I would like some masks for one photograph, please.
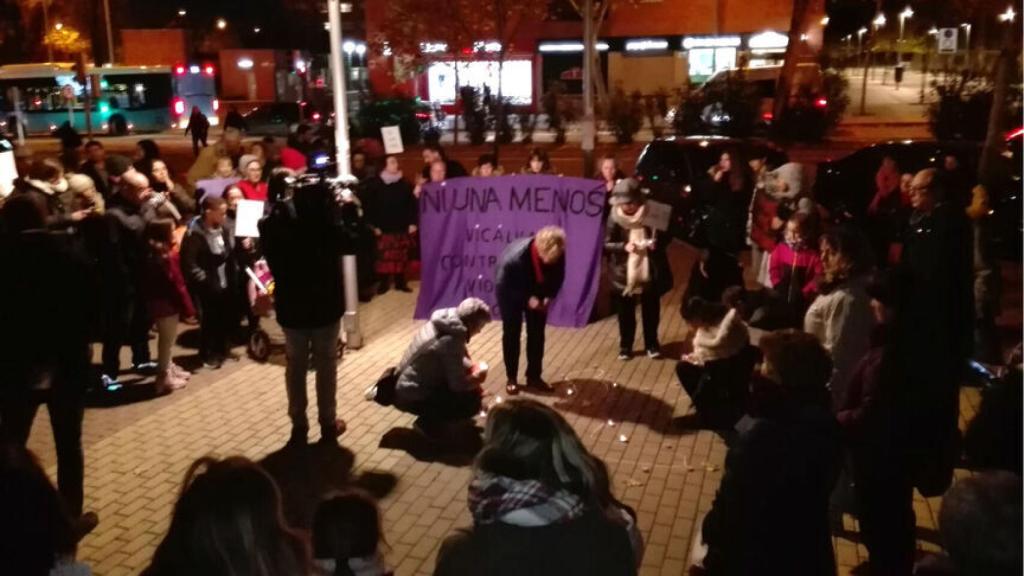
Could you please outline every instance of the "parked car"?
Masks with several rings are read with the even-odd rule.
[[[859,221],[864,219],[869,204],[875,192],[875,175],[884,157],[891,156],[897,163],[899,170],[904,173],[913,173],[926,168],[941,168],[945,154],[955,154],[968,174],[977,174],[982,145],[976,142],[958,141],[945,142],[904,140],[879,143],[861,149],[840,159],[819,164],[814,189],[816,198],[836,219]],[[999,183],[990,192],[995,221],[995,236],[1003,254],[1009,257],[1020,258],[1024,226],[1022,219],[1021,131],[1015,131],[1008,135],[997,171]]]
[[[639,156],[635,170],[636,176],[649,191],[651,198],[659,202],[670,205],[673,209],[670,232],[675,238],[688,240],[688,226],[693,223],[690,217],[700,214],[704,200],[694,189],[707,181],[709,168],[718,162],[723,152],[736,149],[745,161],[757,157],[767,157],[769,165],[778,166],[789,161],[786,153],[768,141],[756,139],[736,139],[719,136],[690,136],[659,139],[647,145]]]
[[[321,113],[306,102],[279,102],[258,105],[243,114],[247,127],[247,133],[251,135],[285,137],[292,133],[299,124],[310,124],[315,125],[321,122]]]
[[[666,120],[669,124],[682,122],[684,130],[718,134],[747,130],[747,126],[754,131],[761,130],[772,124],[777,83],[782,69],[781,64],[754,68],[720,70],[689,94],[683,106],[690,109],[674,108],[667,113]],[[798,63],[790,93],[791,99],[799,96],[809,98],[817,110],[827,110],[828,100],[823,96],[821,68],[817,63]]]

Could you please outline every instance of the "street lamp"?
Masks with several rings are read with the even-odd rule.
[[[885,26],[887,21],[885,16],[883,13],[879,13],[876,17],[872,22],[875,31]]]
[[[63,29],[63,25],[61,22],[57,22],[54,26],[54,29],[58,31],[62,30]]]
[[[972,25],[969,23],[963,23],[959,26],[964,29],[966,34],[965,41],[965,51],[970,52],[970,41]]]
[[[864,34],[868,32],[868,30],[866,27],[862,27],[857,31],[858,47],[858,53],[862,52],[862,38]]]
[[[999,15],[999,22],[1013,22],[1015,18],[1016,14],[1012,7],[1013,6],[1008,6],[1005,12]]]
[[[905,20],[911,18],[914,13],[909,5],[899,14],[900,24],[900,28],[899,41],[902,42],[904,38]]]
[[[830,17],[828,16],[824,16],[820,21],[821,26],[828,26],[828,25],[830,21]]]
[[[178,16],[183,17],[187,15],[187,10],[183,9],[179,9],[177,12]]]
[[[216,25],[217,29],[222,30],[223,30],[227,27],[227,23],[225,19],[223,18],[218,18],[216,21]]]
[[[926,32],[930,35],[937,35],[939,31],[938,31],[937,27],[933,26]]]
[[[253,29],[253,33],[255,34],[259,34],[261,32],[261,28],[259,27],[254,27]]]

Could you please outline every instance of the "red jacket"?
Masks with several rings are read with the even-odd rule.
[[[242,180],[237,183],[245,198],[249,200],[266,201],[268,197],[268,184],[264,182],[253,183],[247,180]]]
[[[186,288],[180,266],[178,254],[174,253],[165,256],[151,254],[147,261],[143,281],[143,293],[145,297],[148,311],[153,319],[176,315],[183,317],[192,317],[196,314],[193,304]]]
[[[795,282],[803,298],[808,301],[813,297],[817,290],[816,280],[824,273],[818,251],[807,247],[796,249],[784,242],[777,245],[771,253],[769,271],[771,283],[776,290],[789,294],[789,284]]]

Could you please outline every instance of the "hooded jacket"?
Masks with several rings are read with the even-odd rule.
[[[399,368],[399,374],[396,386],[396,405],[407,405],[425,400],[433,391],[446,388],[453,392],[468,392],[477,387],[469,381],[468,374],[471,364],[468,357],[467,347],[469,336],[467,328],[456,312],[456,308],[447,308],[435,311],[428,322],[421,327],[403,356]]]

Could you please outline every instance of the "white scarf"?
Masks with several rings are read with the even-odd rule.
[[[616,207],[612,215],[615,223],[628,231],[628,242],[634,244],[638,249],[628,255],[626,266],[626,285],[623,291],[623,296],[630,296],[643,293],[645,287],[650,281],[650,268],[647,248],[640,246],[648,239],[646,229],[643,223],[646,212],[646,205],[642,205],[633,215],[626,215],[620,206]]]

